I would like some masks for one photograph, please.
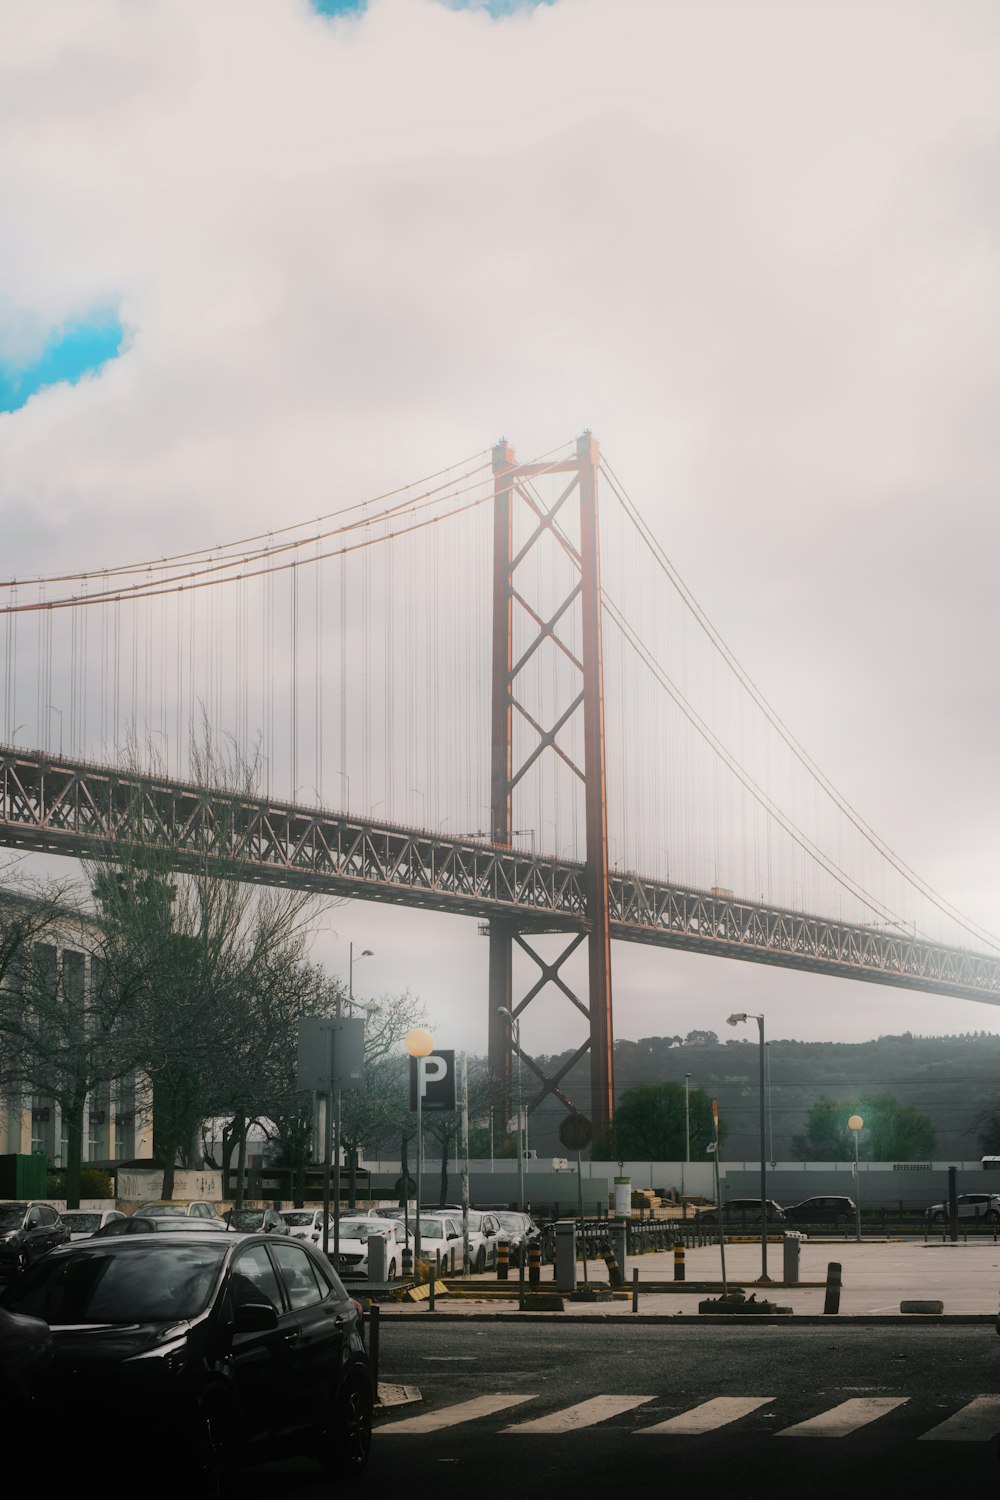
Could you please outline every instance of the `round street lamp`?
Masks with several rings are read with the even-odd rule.
[[[767,1268],[768,1205],[766,1195],[765,1077],[765,1022],[764,1014],[732,1013],[727,1019],[727,1024],[733,1026],[753,1020],[757,1023],[759,1035],[759,1111],[761,1218],[761,1249],[762,1271],[759,1279],[762,1283],[770,1281]]]
[[[424,1085],[424,1059],[434,1052],[434,1038],[428,1028],[419,1026],[411,1029],[404,1038],[404,1046],[408,1055],[416,1060],[417,1068],[417,1160],[416,1215],[414,1237],[415,1269],[418,1267],[421,1255],[420,1222],[422,1195],[423,1150],[422,1135],[422,1100]],[[404,1201],[408,1201],[408,1193],[404,1182]]]
[[[848,1127],[852,1131],[854,1140],[854,1170],[855,1192],[856,1232],[856,1242],[861,1243],[860,1200],[860,1186],[858,1149],[859,1135],[865,1121],[859,1114],[852,1114],[848,1120]]]

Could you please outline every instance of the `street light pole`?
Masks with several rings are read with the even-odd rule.
[[[735,1013],[727,1018],[729,1024],[734,1026],[752,1019],[757,1022],[759,1034],[759,1112],[761,1219],[761,1256],[762,1268],[759,1282],[770,1282],[767,1267],[768,1222],[766,1187],[766,1133],[765,1126],[766,1104],[765,1069],[765,1027],[763,1014]]]
[[[519,1212],[524,1213],[525,1192],[524,1173],[524,1148],[522,1130],[522,1090],[520,1036],[520,1024],[508,1007],[498,1007],[498,1013],[506,1017],[512,1035],[517,1056],[517,1135]]]
[[[684,1203],[685,1193],[685,1163],[690,1163],[690,1116],[689,1103],[690,1081],[691,1075],[688,1071],[685,1075],[685,1155],[681,1170],[681,1184],[682,1216],[686,1218],[686,1211]]]
[[[424,1059],[434,1052],[434,1039],[429,1030],[423,1027],[415,1027],[410,1030],[404,1039],[404,1045],[408,1055],[416,1060],[417,1087],[416,1092],[417,1138],[417,1196],[414,1235],[415,1269],[418,1265],[421,1257],[420,1216],[422,1193],[423,1155],[422,1126],[422,1099],[424,1083]],[[408,1195],[407,1186],[404,1182],[404,1191]]]
[[[853,1114],[849,1117],[848,1126],[853,1133],[854,1145],[854,1172],[855,1194],[856,1242],[861,1243],[860,1198],[859,1160],[858,1152],[860,1131],[863,1127],[864,1119],[859,1114]]]

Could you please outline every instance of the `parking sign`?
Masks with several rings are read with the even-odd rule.
[[[410,1057],[410,1110],[417,1111],[418,1080],[421,1087],[421,1107],[423,1112],[452,1112],[456,1109],[455,1054],[453,1050],[434,1052],[423,1058]]]

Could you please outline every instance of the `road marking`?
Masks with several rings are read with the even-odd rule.
[[[539,1434],[558,1434],[591,1426],[616,1416],[654,1399],[652,1395],[624,1395],[620,1396],[600,1395],[542,1417],[505,1428],[507,1432]]]
[[[695,1435],[706,1433],[726,1425],[748,1414],[775,1399],[774,1397],[721,1397],[707,1401],[692,1409],[657,1424],[639,1429],[637,1435],[665,1433]]]
[[[872,1397],[850,1399],[822,1413],[777,1432],[776,1436],[834,1437],[843,1437],[881,1417],[897,1407],[907,1403],[909,1398]]]
[[[508,1409],[530,1400],[537,1399],[534,1395],[504,1393],[478,1397],[440,1410],[380,1426],[378,1432],[392,1434],[412,1434],[433,1432],[474,1420]]]
[[[944,1421],[921,1435],[920,1440],[971,1441],[988,1441],[1000,1432],[1000,1396],[978,1396]]]

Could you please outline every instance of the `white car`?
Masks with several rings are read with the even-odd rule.
[[[959,1219],[980,1218],[987,1222],[994,1223],[1000,1222],[1000,1195],[983,1192],[961,1194],[957,1195],[957,1211]],[[946,1223],[949,1215],[948,1203],[933,1205],[927,1209],[926,1216],[931,1223]]]
[[[111,1209],[97,1210],[61,1210],[60,1217],[64,1226],[69,1232],[71,1241],[88,1238],[107,1223],[125,1219],[126,1215],[120,1211]]]
[[[134,1210],[134,1214],[145,1217],[191,1217],[212,1219],[218,1217],[212,1204],[203,1200],[194,1200],[186,1202],[182,1200],[161,1200],[148,1202],[139,1206]]]
[[[324,1211],[320,1208],[303,1209],[283,1210],[281,1216],[289,1227],[290,1237],[304,1239],[315,1245],[322,1243]],[[329,1233],[332,1238],[332,1219]]]
[[[442,1210],[424,1209],[420,1216],[421,1254],[432,1261],[440,1249],[442,1266],[451,1273],[462,1269],[463,1253],[462,1224],[462,1208],[453,1204]],[[474,1274],[496,1265],[498,1244],[504,1236],[498,1214],[469,1208],[468,1220],[470,1269]],[[442,1244],[442,1237],[437,1227],[425,1233],[424,1224],[429,1220],[449,1220],[458,1233],[457,1252],[453,1252],[453,1234],[447,1233]],[[403,1220],[403,1209],[379,1209],[379,1214],[388,1218]],[[412,1204],[409,1211],[409,1220],[412,1225],[416,1215]]]
[[[334,1260],[333,1229],[331,1224],[328,1238],[329,1256],[342,1279],[356,1276],[368,1278],[369,1272],[368,1245],[371,1237],[378,1236],[387,1239],[386,1256],[387,1279],[392,1281],[402,1274],[404,1249],[408,1243],[412,1254],[413,1234],[408,1237],[403,1223],[385,1217],[369,1215],[348,1215],[341,1217],[339,1226],[338,1255]]]

